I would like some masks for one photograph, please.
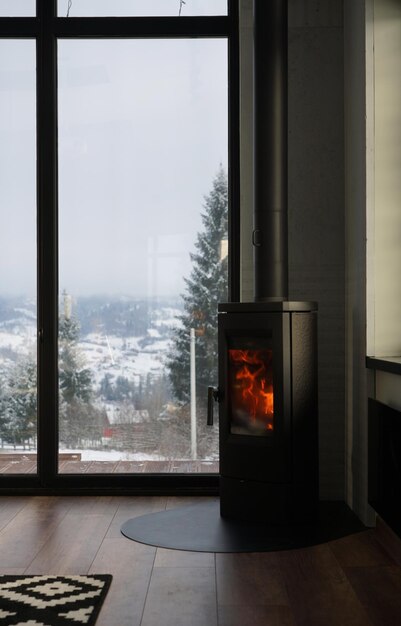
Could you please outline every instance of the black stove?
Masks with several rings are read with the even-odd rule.
[[[281,303],[233,303],[219,305],[219,386],[218,391],[220,435],[220,496],[222,516],[254,521],[259,520],[271,523],[311,521],[316,517],[318,501],[318,422],[317,399],[317,313],[315,303],[286,301]]]

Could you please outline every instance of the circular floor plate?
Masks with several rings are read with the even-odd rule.
[[[224,519],[220,517],[219,501],[216,500],[158,512],[130,519],[121,526],[121,533],[131,540],[154,546],[172,549],[206,552],[261,552],[283,550],[305,547],[322,543],[367,529],[343,502],[320,502],[319,520],[314,524],[287,525],[275,526]]]

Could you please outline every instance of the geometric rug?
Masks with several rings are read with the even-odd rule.
[[[0,626],[94,626],[112,579],[112,575],[77,575],[73,576],[39,575],[35,576],[7,575],[0,575]]]

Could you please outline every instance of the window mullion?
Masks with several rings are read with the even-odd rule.
[[[57,230],[57,82],[56,39],[51,29],[56,10],[56,0],[37,0],[37,13],[41,25],[40,34],[37,40],[37,137],[38,181],[38,313],[39,325],[38,360],[39,364],[38,389],[39,400],[38,457],[38,471],[43,485],[51,484],[57,472],[57,449],[58,389],[57,353],[58,313]]]
[[[230,18],[226,16],[214,16],[212,17],[89,17],[59,17],[54,19],[54,33],[61,38],[80,37],[89,38],[93,37],[98,38],[156,38],[161,37],[165,38],[196,37],[223,37],[228,35],[230,27]]]

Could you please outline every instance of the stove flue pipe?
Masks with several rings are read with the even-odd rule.
[[[284,301],[288,299],[288,249],[287,202],[287,72],[287,0],[254,0],[254,229],[253,233],[254,259],[255,301],[264,302]]]

